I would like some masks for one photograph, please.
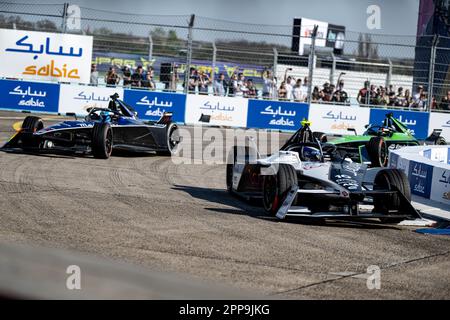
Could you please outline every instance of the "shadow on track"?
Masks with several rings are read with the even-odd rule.
[[[260,202],[255,200],[248,202],[230,194],[225,190],[179,185],[175,185],[172,189],[185,192],[195,198],[228,206],[234,208],[216,208],[206,207],[203,209],[219,214],[245,215],[255,218],[278,223],[282,222],[286,223],[330,227],[366,229],[389,229],[400,230],[398,226],[384,224],[374,219],[371,220],[367,219],[359,221],[337,220],[327,219],[329,220],[314,218],[289,216],[284,220],[280,220],[275,217],[270,216],[265,213]]]

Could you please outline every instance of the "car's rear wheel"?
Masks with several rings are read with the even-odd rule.
[[[372,167],[386,167],[388,162],[388,150],[387,145],[385,141],[382,137],[372,137],[367,144],[366,148],[370,158]]]
[[[383,169],[377,173],[374,182],[374,190],[382,190],[395,191],[397,190],[403,194],[409,202],[411,199],[411,192],[409,182],[407,176],[402,170],[396,169]],[[377,213],[381,213],[386,215],[386,217],[380,219],[382,222],[397,223],[403,220],[402,218],[390,218],[389,215],[391,211],[398,212],[401,208],[402,201],[399,195],[395,194],[390,194],[386,195],[374,196],[374,211]]]
[[[22,148],[25,150],[36,148],[39,146],[39,141],[33,134],[38,131],[44,128],[43,122],[41,118],[33,116],[27,116],[23,121],[21,129],[22,133],[21,137],[22,143]]]
[[[283,164],[279,164],[278,171],[275,175],[270,175],[264,176],[263,183],[263,203],[265,211],[271,215],[276,215],[284,200],[287,194],[291,187],[297,184],[297,175],[295,169],[291,165]]]
[[[107,159],[111,156],[113,144],[113,134],[112,129],[110,124],[106,122],[99,123],[95,123],[93,128],[92,135],[92,139],[91,143],[92,153],[95,158],[103,159]]]
[[[176,155],[178,152],[178,144],[180,143],[180,139],[178,127],[175,123],[170,123],[167,128],[166,132],[166,136],[167,150],[163,151],[159,151],[156,153],[163,156],[167,156]]]
[[[447,145],[445,138],[441,136],[440,136],[438,137],[437,137],[434,143],[436,145]]]

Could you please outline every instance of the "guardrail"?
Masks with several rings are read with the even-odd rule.
[[[390,151],[389,162],[389,166],[393,168],[398,168],[404,170],[408,177],[410,184],[412,194],[448,205],[450,211],[450,146],[417,146],[413,147],[408,147]]]
[[[65,114],[69,112],[84,116],[88,107],[107,107],[110,95],[117,92],[121,98],[137,111],[139,118],[147,120],[157,120],[166,111],[173,112],[175,122],[189,124],[198,124],[202,114],[211,116],[209,125],[277,130],[286,131],[295,131],[303,118],[311,119],[315,131],[339,134],[348,134],[348,128],[355,128],[360,134],[365,130],[364,125],[370,123],[381,123],[386,113],[391,112],[412,130],[417,139],[424,139],[435,129],[441,129],[446,140],[450,141],[450,113],[434,113],[382,108],[372,108],[326,104],[313,104],[285,101],[278,101],[258,99],[249,99],[237,97],[225,97],[197,94],[187,94],[134,89],[130,89],[122,87],[109,87],[11,80],[0,80],[0,109],[10,110]]]

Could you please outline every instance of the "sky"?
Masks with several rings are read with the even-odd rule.
[[[414,36],[416,34],[419,4],[420,0],[155,0],[134,0],[130,1],[116,0],[66,0],[71,4],[77,4],[82,7],[132,13],[160,15],[182,15],[195,14],[199,16],[222,19],[232,21],[259,24],[284,25],[291,25],[294,17],[304,17],[341,25],[345,25],[347,30],[351,31],[373,33],[377,34],[408,35]],[[368,30],[366,22],[369,16],[366,12],[369,5],[376,5],[380,7],[381,29]],[[41,0],[44,4],[61,4],[65,2],[60,0]],[[5,0],[8,2],[25,3],[25,0]]]

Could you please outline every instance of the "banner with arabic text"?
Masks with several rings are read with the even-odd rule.
[[[306,118],[308,118],[308,112],[309,108],[307,103],[302,103],[288,102],[264,100],[249,100],[249,115],[247,121],[247,128],[259,128],[280,130],[287,131],[295,131],[299,129],[301,125],[301,121]]]
[[[245,128],[247,124],[248,99],[237,97],[223,97],[203,95],[195,95],[191,94],[187,96],[186,103],[186,108],[185,123],[190,124],[198,124],[222,126],[239,127]],[[209,118],[209,122],[200,121],[203,115]]]
[[[52,81],[58,81],[76,83],[90,83],[90,78],[93,39],[92,36],[84,36],[80,35],[52,33],[6,29],[0,29],[0,62],[0,77],[23,79],[30,79]]]
[[[409,129],[416,139],[426,139],[428,132],[429,113],[424,112],[401,110],[375,109],[370,109],[370,123],[376,125],[382,125],[387,113],[393,113],[393,116],[406,126]]]
[[[160,119],[164,112],[172,112],[173,115],[172,119],[176,122],[184,122],[186,99],[186,94],[174,93],[157,92],[146,90],[141,90],[125,89],[124,96],[124,101],[138,112],[138,118],[155,121]]]
[[[59,85],[57,84],[22,81],[6,80],[0,80],[0,108],[4,109],[32,111],[37,112],[47,112],[56,113],[58,112],[59,90]]]
[[[110,96],[116,93],[119,95],[119,99],[123,99],[123,87],[99,87],[83,85],[78,85],[60,84],[59,113],[64,114],[69,112],[79,115],[87,115],[87,109],[93,107],[107,108],[110,100]]]
[[[341,134],[353,134],[348,131],[349,128],[356,130],[358,134],[362,134],[365,130],[365,125],[369,123],[370,113],[370,108],[365,108],[333,105],[331,104],[310,104],[309,119],[312,123],[312,130],[326,133]]]

